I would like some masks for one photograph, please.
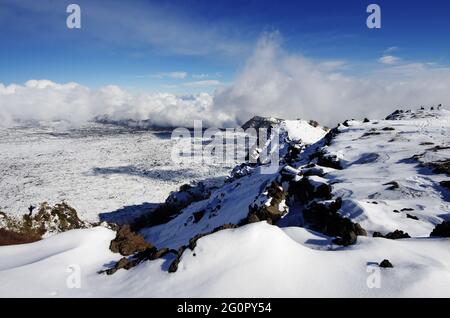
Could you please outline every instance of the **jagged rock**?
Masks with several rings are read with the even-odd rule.
[[[110,250],[116,253],[120,253],[122,255],[127,256],[131,255],[135,253],[144,251],[148,249],[154,248],[153,245],[145,241],[145,240],[142,236],[132,232],[129,225],[125,225],[120,227],[120,228],[117,232],[115,239],[112,240],[110,244]]]
[[[392,268],[394,267],[390,261],[386,259],[384,259],[379,265],[379,267],[384,268]]]
[[[398,182],[396,181],[392,181],[384,184],[382,185],[387,186],[389,185],[390,187],[387,188],[387,190],[394,190],[399,188],[400,186]]]
[[[367,232],[357,223],[353,223],[350,219],[341,216],[338,212],[342,205],[342,199],[340,198],[333,201],[313,202],[304,210],[304,218],[308,225],[313,229],[328,235],[337,237],[334,241],[335,244],[346,246],[356,243],[357,236],[366,236]]]
[[[52,206],[45,202],[40,205],[38,212],[33,215],[28,214],[24,214],[21,218],[11,217],[2,212],[0,216],[0,227],[2,230],[3,243],[0,242],[0,245],[27,243],[39,240],[45,235],[46,236],[71,230],[89,227],[91,225],[80,220],[75,209],[64,202]]]
[[[396,129],[392,127],[385,127],[381,129],[384,131],[393,131]]]
[[[393,232],[391,232],[385,235],[383,235],[379,232],[375,232],[373,233],[373,237],[377,237],[389,239],[395,240],[398,239],[410,238],[409,234],[400,230],[396,230]]]
[[[179,264],[181,260],[181,257],[183,253],[186,249],[187,247],[185,246],[181,246],[183,247],[180,247],[177,253],[177,257],[175,259],[171,264],[169,267],[168,271],[169,273],[173,273],[177,271]]]
[[[281,186],[275,181],[273,181],[270,186],[267,190],[267,195],[266,195],[269,200],[269,204],[254,204],[250,206],[250,210],[247,219],[247,223],[252,223],[265,220],[270,224],[275,224],[283,215],[287,213],[283,205],[286,199],[286,194]]]
[[[327,167],[339,170],[342,170],[342,166],[341,166],[339,158],[338,159],[336,155],[327,153],[321,151],[311,156],[311,159],[316,158],[317,158],[317,164],[320,166]]]
[[[38,211],[34,216],[24,215],[24,220],[30,221],[35,224],[35,226],[45,227],[46,231],[57,232],[57,233],[75,229],[86,228],[87,224],[80,220],[75,209],[70,206],[67,203],[63,202],[58,204],[56,204],[53,208],[46,203],[42,203]]]
[[[105,273],[108,275],[112,275],[120,269],[125,269],[127,270],[133,267],[132,262],[131,262],[125,257],[123,257],[111,268],[104,271],[100,271],[99,273]]]
[[[112,268],[105,270],[97,272],[100,274],[105,273],[108,275],[114,274],[117,270],[122,269],[128,270],[132,268],[145,261],[155,260],[164,256],[169,253],[174,252],[167,248],[163,248],[158,251],[155,247],[151,247],[146,249],[143,251],[137,253],[131,257],[128,258],[126,257],[121,258]]]
[[[406,217],[410,219],[416,220],[420,220],[419,219],[417,216],[409,215],[411,214],[406,214]]]
[[[397,110],[395,111],[386,117],[385,120],[395,120],[401,118],[401,115],[405,112],[402,110]]]
[[[325,146],[330,146],[333,140],[340,132],[338,128],[339,127],[334,127],[336,128],[331,129],[324,137],[323,139],[325,144]]]
[[[320,177],[311,177],[305,176],[299,182],[292,181],[289,186],[289,196],[294,198],[294,200],[306,203],[316,198],[321,198],[326,200],[331,198],[332,187],[324,180],[321,180]]]
[[[319,125],[319,123],[318,122],[314,120],[311,120],[307,123],[313,127],[318,127]]]
[[[363,123],[368,123],[371,121],[367,118],[364,118]]]
[[[300,155],[303,148],[303,146],[297,143],[290,143],[288,147],[288,150],[286,155],[285,158],[286,163],[290,164],[295,161],[298,160],[299,156]]]
[[[303,176],[316,176],[323,177],[326,173],[325,169],[314,164],[310,164],[302,168],[302,172]]]
[[[268,129],[272,128],[277,125],[278,125],[283,121],[282,119],[269,117],[254,116],[254,117],[249,120],[241,126],[244,130],[246,130],[250,128],[253,128],[257,130],[260,129]]]
[[[430,235],[432,237],[450,237],[450,221],[444,221],[443,223],[436,225],[436,226]]]
[[[447,159],[439,161],[426,163],[421,165],[428,167],[432,169],[433,173],[441,174],[445,174],[450,175],[450,159]]]

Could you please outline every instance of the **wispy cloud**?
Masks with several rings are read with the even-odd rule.
[[[160,78],[164,78],[181,79],[185,79],[188,75],[188,73],[186,72],[162,72],[155,74],[151,75],[151,77]]]
[[[391,55],[385,55],[380,58],[379,59],[378,61],[383,64],[392,65],[398,63],[401,59],[398,57]]]
[[[384,54],[388,54],[399,50],[399,47],[395,46],[392,46],[388,48],[384,51]]]
[[[215,86],[224,85],[221,81],[217,80],[202,80],[200,81],[196,81],[183,83],[182,85],[188,87],[193,87],[198,88]]]
[[[197,80],[201,80],[211,78],[220,78],[222,77],[222,73],[218,72],[214,73],[211,73],[213,74],[208,73],[192,74],[192,78]]]
[[[128,50],[130,53],[135,51],[144,52],[198,56],[218,55],[223,57],[228,56],[240,56],[245,52],[250,52],[253,35],[246,36],[239,28],[231,23],[215,21],[213,26],[206,20],[191,16],[186,12],[175,6],[154,2],[135,2],[131,5],[122,1],[108,1],[107,5],[103,1],[83,0],[78,0],[82,13],[83,25],[82,32],[84,41],[93,41],[97,43]],[[65,4],[52,1],[42,1],[36,2],[24,0],[3,0],[1,9],[11,13],[9,20],[0,21],[0,26],[11,28],[11,25],[18,27],[23,32],[27,32],[34,38],[47,38],[51,33],[51,39],[66,40],[71,38],[60,15],[65,14]],[[17,10],[23,14],[16,14]]]

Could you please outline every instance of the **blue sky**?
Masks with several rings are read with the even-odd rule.
[[[14,0],[0,0],[0,83],[23,83],[30,79],[47,79],[61,83],[74,81],[93,88],[113,84],[134,91],[189,93],[204,91],[210,92],[221,85],[231,83],[263,33],[279,32],[285,50],[317,60],[350,61],[354,65],[362,65],[369,69],[381,68],[380,57],[387,56],[394,58],[382,60],[387,63],[403,61],[448,65],[450,60],[450,3],[444,0],[422,1],[363,1],[359,0],[329,1],[212,0],[145,1],[71,1],[81,6],[82,30],[69,30],[66,26],[66,6],[72,2],[55,0],[28,1]],[[378,3],[382,9],[382,29],[370,31],[366,26],[366,6],[371,3]],[[350,71],[357,72],[364,68],[357,67]]]

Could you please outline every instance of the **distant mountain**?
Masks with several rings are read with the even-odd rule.
[[[249,128],[260,129],[260,128],[264,128],[268,129],[280,124],[284,120],[279,118],[267,117],[255,116],[249,120],[242,125],[241,127],[245,130]]]

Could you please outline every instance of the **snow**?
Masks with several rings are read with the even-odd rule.
[[[312,144],[318,141],[324,137],[327,132],[321,126],[315,127],[311,126],[307,121],[301,120],[287,120],[282,123],[282,127],[285,127],[288,133],[290,138],[297,141],[301,140],[305,144]]]
[[[177,273],[170,274],[162,270],[170,259],[161,259],[145,263],[129,271],[121,270],[111,276],[100,275],[95,272],[104,265],[119,258],[107,249],[110,239],[114,236],[112,231],[100,227],[86,230],[77,230],[61,234],[37,243],[21,246],[0,248],[0,294],[8,297],[21,296],[44,297],[87,297],[92,296],[115,297],[339,297],[450,297],[450,260],[449,239],[389,240],[378,238],[362,238],[356,246],[345,248],[332,246],[327,239],[301,228],[290,228],[282,229],[262,222],[231,230],[224,230],[200,239],[194,252],[185,251]],[[68,288],[66,283],[72,273],[67,272],[67,266],[78,264],[81,271],[80,288]],[[393,263],[394,269],[380,269],[372,264],[387,258]],[[371,283],[374,275],[378,275],[380,289]],[[318,242],[311,247],[310,241]]]
[[[325,177],[333,186],[333,194],[344,198],[344,215],[359,223],[368,231],[390,232],[399,229],[407,232],[414,237],[428,237],[434,227],[450,215],[449,195],[439,186],[439,182],[446,179],[445,175],[434,174],[425,168],[420,167],[419,163],[450,158],[450,149],[444,149],[450,145],[450,112],[445,110],[436,110],[411,118],[409,113],[407,119],[397,120],[382,120],[365,123],[354,121],[348,122],[349,127],[340,126],[340,132],[327,149],[329,153],[338,154],[345,169],[330,171]],[[388,183],[394,181],[399,184],[399,188],[391,190]],[[415,155],[426,153],[419,162],[411,159]],[[419,221],[406,218],[406,213],[418,217]],[[445,148],[438,151],[430,151],[435,145]],[[374,132],[380,134],[363,136]],[[407,208],[411,211],[401,211]],[[393,130],[382,130],[387,128]]]
[[[46,201],[52,205],[64,200],[76,209],[82,220],[97,221],[100,213],[120,211],[128,207],[138,214],[140,210],[148,210],[151,204],[163,202],[171,191],[177,190],[180,186],[191,181],[209,179],[213,182],[217,178],[226,176],[233,165],[196,162],[175,164],[170,157],[173,143],[170,139],[170,131],[147,131],[109,125],[90,123],[79,128],[67,127],[63,122],[16,126],[11,128],[0,128],[0,211],[15,215],[27,214],[29,204],[37,205]]]
[[[429,238],[431,230],[450,216],[449,193],[438,184],[449,176],[434,173],[418,164],[449,158],[450,112],[441,110],[413,113],[395,120],[379,120],[366,123],[354,120],[339,126],[339,133],[325,149],[328,154],[337,156],[344,169],[340,170],[317,166],[311,168],[309,155],[324,145],[321,139],[325,133],[303,123],[286,122],[290,138],[312,143],[292,167],[283,167],[271,174],[261,174],[260,167],[245,166],[245,175],[231,179],[213,191],[209,198],[189,205],[167,223],[140,230],[146,239],[158,247],[180,248],[196,235],[208,233],[221,225],[229,223],[237,224],[248,215],[250,204],[268,202],[267,189],[282,171],[297,175],[313,170],[319,171],[321,176],[307,176],[312,185],[331,184],[333,198],[342,197],[343,203],[340,213],[358,223],[369,233],[367,237],[358,236],[357,244],[345,247],[334,245],[331,237],[289,224],[301,214],[301,208],[293,206],[277,226],[261,222],[221,231],[200,238],[194,250],[186,249],[175,273],[168,273],[167,269],[176,256],[170,254],[161,259],[145,262],[127,271],[122,269],[111,276],[97,274],[122,257],[108,250],[114,231],[101,227],[70,231],[27,245],[0,247],[0,295],[7,297],[21,296],[42,297],[331,297],[450,297],[450,238]],[[149,132],[136,136],[112,134],[105,140],[89,137],[83,139],[42,136],[24,129],[20,132],[8,131],[2,143],[9,147],[1,159],[11,167],[3,171],[19,171],[22,158],[36,163],[36,176],[49,174],[47,180],[56,177],[51,166],[42,166],[29,139],[46,146],[45,159],[51,161],[61,149],[80,149],[92,153],[83,157],[72,151],[73,160],[68,162],[77,174],[66,172],[64,179],[77,178],[100,162],[102,158],[95,159],[101,145],[116,156],[104,165],[123,164],[122,160],[132,160],[141,167],[145,167],[150,150],[138,147],[136,139],[152,140],[149,144],[165,149],[165,141],[157,139]],[[145,178],[134,176],[136,183],[120,173],[116,181],[107,178],[112,191],[123,190],[125,199],[150,200],[152,191],[167,192],[167,188],[155,190],[166,181],[149,179],[145,193],[131,193],[134,185],[144,182]],[[87,203],[93,202],[105,180],[84,176],[83,182],[88,182],[89,195],[79,186],[71,185],[83,194]],[[396,240],[371,237],[375,230],[384,234],[398,229],[408,232],[411,238]],[[66,269],[73,265],[80,270],[81,288],[68,288],[67,281],[73,274]],[[210,168],[192,165],[192,173],[207,174]],[[10,175],[5,182],[2,178],[2,190],[16,184]],[[395,268],[379,268],[378,263],[387,258]],[[203,217],[194,223],[193,213],[204,211]],[[151,152],[162,163],[161,148]],[[31,149],[31,155],[27,157],[25,149]],[[290,201],[283,201],[279,206],[284,207]],[[394,181],[398,183],[398,187],[387,184]],[[407,214],[416,216],[418,220],[408,218]],[[169,165],[166,169],[179,169]]]

